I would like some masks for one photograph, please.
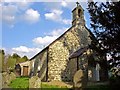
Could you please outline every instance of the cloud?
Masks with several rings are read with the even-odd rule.
[[[41,48],[30,48],[26,46],[18,46],[20,47],[9,48],[0,48],[1,49],[3,49],[6,55],[9,55],[7,54],[11,55],[15,53],[16,53],[20,56],[22,57],[26,55],[29,59],[31,58],[42,50]]]
[[[60,7],[66,7],[64,8],[72,9],[76,6],[75,3],[76,2],[71,2],[63,0],[62,0],[60,5],[62,6]]]
[[[67,0],[60,0],[62,1],[54,2],[45,2],[44,5],[46,8],[47,9],[51,10],[56,9],[60,9],[65,8],[72,9],[76,6],[76,2],[75,4],[76,1],[72,2]]]
[[[2,47],[0,47],[0,50],[4,50],[5,52],[6,48]]]
[[[72,20],[68,19],[64,19],[61,21],[65,24],[71,24]]]
[[[42,50],[43,48],[51,43],[56,39],[68,29],[69,28],[64,28],[64,27],[60,29],[55,29],[51,32],[46,33],[44,37],[37,37],[32,40],[33,41],[32,45],[33,44],[36,46],[31,48],[30,47],[24,46],[15,47],[10,49],[5,48],[5,52],[8,54],[11,54],[16,53],[21,56],[21,57],[25,55],[29,57],[30,59],[32,57]]]
[[[29,2],[25,0],[24,1],[20,2],[22,1],[18,2],[16,2],[16,4],[19,8],[21,10],[27,10],[33,3],[34,2]]]
[[[62,0],[61,5],[61,6],[66,7],[67,5],[67,3],[66,2]]]
[[[1,17],[0,20],[5,24],[11,27],[12,27],[18,22],[23,21],[27,21],[28,24],[28,22],[33,23],[37,22],[40,16],[40,13],[39,15],[38,11],[28,8],[34,3],[28,2],[26,0],[23,2],[12,2],[6,3],[6,2],[1,4],[0,7],[1,9],[0,14],[1,12],[0,17]]]
[[[38,11],[32,9],[28,9],[23,16],[24,16],[24,20],[30,23],[35,23],[39,21],[40,17],[40,15]]]
[[[43,48],[54,41],[56,39],[68,29],[69,28],[64,28],[60,29],[56,29],[51,32],[45,34],[47,35],[43,37],[37,37],[33,39],[33,43],[38,46],[42,48]]]
[[[16,14],[18,11],[18,10],[17,6],[10,4],[9,3],[6,7],[5,5],[0,6],[2,8],[2,12],[1,17],[3,18],[1,18],[3,22],[4,22],[11,26],[15,23],[16,15]]]
[[[26,46],[22,46],[16,47],[13,48],[8,50],[8,49],[5,48],[6,52],[9,54],[17,53],[17,54],[21,56],[21,57],[25,55],[29,57],[30,59],[32,57],[42,50],[43,48],[51,43],[56,39],[68,29],[69,28],[62,27],[64,28],[59,29],[55,29],[51,32],[45,34],[47,35],[43,37],[37,37],[32,40],[33,41],[33,45],[34,44],[38,47],[34,48],[36,47],[32,48],[30,48]]]
[[[47,13],[46,12],[45,17],[47,20],[60,21],[62,19],[61,15],[63,12],[63,11],[55,9],[53,10],[49,13]]]
[[[33,57],[36,53],[40,52],[42,50],[39,48],[31,48],[24,46],[21,46],[13,48],[12,49],[11,51],[13,52],[8,52],[12,54],[15,53],[16,53],[21,56],[21,57],[25,55],[29,57],[29,58]]]
[[[50,11],[52,12],[47,13],[44,15],[47,20],[52,20],[53,21],[62,23],[67,24],[71,24],[71,20],[70,19],[66,19],[62,18],[63,11],[58,9],[54,9],[52,10]]]
[[[51,32],[47,33],[47,35],[55,36],[59,36],[58,37],[63,34],[67,29],[68,31],[68,28],[62,27],[64,28],[56,29],[55,29]]]
[[[71,24],[72,19],[71,21],[71,19],[67,19],[62,17],[62,14],[64,14],[63,10],[62,12],[63,8],[70,9],[72,11],[76,6],[75,0],[74,3],[72,0],[72,2],[65,0],[61,0],[60,2],[56,2],[52,3],[54,2],[46,3],[44,4],[46,8],[46,10],[49,10],[50,12],[45,14],[45,18],[48,20],[50,20],[61,23],[68,25]],[[81,6],[82,6],[86,13],[87,2],[83,1],[79,1]],[[54,11],[58,11],[62,13],[57,13]],[[70,14],[72,14],[71,12]]]
[[[51,32],[45,33],[47,34],[43,37],[37,37],[32,40],[34,42],[32,43],[36,45],[36,46],[31,48],[26,46],[21,45],[21,46],[12,48],[10,49],[6,48],[2,48],[0,49],[4,49],[6,54],[8,54],[13,55],[11,54],[16,53],[22,57],[25,55],[29,57],[27,58],[31,58],[39,52],[46,46],[51,43],[56,39],[67,30],[69,29],[64,27],[60,29],[55,29]]]
[[[33,39],[33,41],[36,45],[40,45],[40,47],[44,47],[51,43],[52,42],[58,37],[56,36],[47,36],[43,37],[38,37]]]
[[[64,0],[62,0],[61,5],[61,7],[67,8],[72,10],[76,7],[76,3],[77,1],[72,2]],[[87,7],[87,1],[83,0],[84,1],[79,1],[79,2],[82,7],[82,8],[86,9]]]
[[[30,51],[30,49],[24,46],[19,46],[21,47],[13,48],[11,49],[14,51],[26,53]]]

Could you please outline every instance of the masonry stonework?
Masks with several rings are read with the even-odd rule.
[[[88,30],[85,26],[85,24],[83,16],[83,11],[82,8],[79,6],[77,6],[73,11],[73,22],[71,28],[70,28],[63,34],[57,39],[54,41],[39,53],[30,60],[34,60],[34,65],[33,72],[35,76],[37,74],[42,80],[51,81],[55,80],[64,81],[72,81],[74,75],[77,70],[77,62],[76,58],[72,60],[69,59],[70,55],[76,51],[77,50],[83,47],[88,46],[91,42],[90,38],[90,34]],[[82,12],[79,13],[78,11],[82,11]]]
[[[81,42],[82,42],[80,38],[81,33],[84,33],[82,32],[87,30],[86,29],[81,27],[80,29],[82,29],[81,32],[76,31],[79,30],[74,27],[73,27],[68,31],[70,32],[67,32],[58,40],[51,45],[49,47],[49,56],[48,60],[49,58],[48,67],[48,80],[60,80],[71,81],[72,79],[70,75],[71,75],[69,69],[70,71],[71,66],[70,64],[68,68],[69,61],[70,63],[69,58],[70,54],[71,54],[81,47]],[[88,38],[83,41],[88,42]],[[88,37],[88,34],[85,36]],[[88,44],[87,42],[87,44],[85,43],[87,46]],[[74,66],[74,63],[73,64]],[[74,70],[73,71],[74,73]]]

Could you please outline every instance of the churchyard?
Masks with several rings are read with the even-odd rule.
[[[44,90],[49,90],[47,89],[51,90],[55,89],[53,90],[62,90],[60,89],[65,90],[75,90],[73,89],[73,85],[72,83],[68,83],[57,81],[47,82],[43,82],[39,81],[40,79],[38,77],[34,76],[33,78],[25,77],[16,77],[14,73],[12,72],[9,74],[5,72],[4,71],[2,80],[3,82],[3,86],[4,88],[8,88],[17,89],[17,90],[21,89],[21,88],[26,90],[30,88],[42,88]],[[90,85],[85,88],[82,90],[110,90],[109,86],[107,85]],[[38,80],[38,84],[37,82]]]

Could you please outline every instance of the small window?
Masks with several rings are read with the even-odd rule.
[[[78,10],[78,15],[80,18],[80,14],[81,10],[79,8]]]

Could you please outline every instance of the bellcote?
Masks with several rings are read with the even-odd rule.
[[[85,24],[84,15],[84,11],[82,7],[80,6],[78,2],[75,3],[77,4],[76,8],[73,9],[72,14],[72,25],[80,24],[84,25]]]

